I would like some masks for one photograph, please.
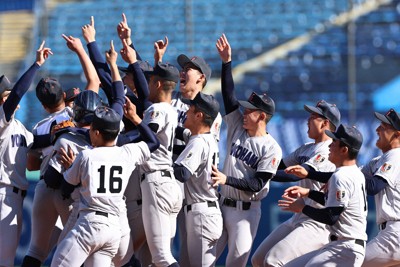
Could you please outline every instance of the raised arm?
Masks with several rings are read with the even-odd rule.
[[[162,60],[168,46],[169,41],[167,36],[165,36],[164,40],[159,40],[154,43],[154,50],[155,48],[154,55],[154,66],[155,66],[159,63],[157,62],[162,62]]]
[[[94,66],[86,52],[82,44],[80,39],[72,36],[67,36],[63,33],[62,36],[66,41],[67,47],[72,51],[76,53],[79,59],[86,78],[87,82],[85,89],[92,90],[98,93],[99,91],[100,80],[96,72],[96,70]]]
[[[46,41],[43,41],[40,46],[36,53],[36,59],[34,64],[22,75],[14,86],[5,102],[4,101],[3,107],[5,114],[6,120],[9,121],[17,108],[20,101],[29,88],[31,84],[36,73],[39,69],[45,62],[49,56],[53,54],[50,48],[44,47]]]
[[[112,101],[110,104],[111,108],[113,109],[122,117],[124,113],[123,110],[124,103],[125,101],[125,97],[123,85],[121,77],[119,73],[118,67],[116,62],[117,60],[118,55],[114,48],[113,41],[111,41],[110,44],[110,48],[105,54],[107,62],[109,65],[111,70],[111,74],[113,83],[112,97]]]
[[[227,38],[226,38],[225,34],[221,34],[223,35],[217,40],[216,46],[219,54],[222,61],[221,84],[222,93],[225,109],[225,113],[228,114],[239,108],[239,104],[235,94],[234,87],[234,83],[232,74],[231,63],[231,48]]]
[[[121,40],[122,44],[124,41],[125,40],[127,44],[135,50],[136,50],[134,46],[133,42],[131,38],[131,34],[132,32],[130,27],[129,27],[127,19],[125,14],[123,12],[122,15],[122,20],[117,26],[117,31],[118,35]],[[138,60],[142,60],[142,59],[137,51],[137,58]]]

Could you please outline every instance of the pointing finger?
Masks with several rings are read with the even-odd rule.
[[[90,21],[90,25],[94,27],[94,16],[91,16]]]

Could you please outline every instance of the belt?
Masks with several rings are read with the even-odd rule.
[[[140,200],[136,200],[136,202],[138,206],[142,205],[142,199],[138,199]]]
[[[348,239],[351,240],[355,240],[355,244],[357,244],[363,247],[364,247],[365,243],[365,241],[360,239]],[[339,238],[337,236],[333,235],[330,236],[330,241],[337,241]]]
[[[237,207],[237,202],[242,202],[242,210],[249,210],[251,205],[251,202],[239,201],[235,200],[231,198],[224,198],[222,204],[223,202],[223,205],[231,207]]]
[[[207,201],[207,206],[210,207],[217,207],[217,206],[216,202],[212,201]],[[187,212],[191,211],[192,209],[192,205],[194,205],[198,203],[193,203],[195,204],[186,205],[186,208]]]
[[[13,188],[13,192],[17,194],[19,193],[20,190],[21,192],[21,196],[24,197],[26,196],[27,192],[26,190],[22,190],[14,186]]]
[[[95,211],[95,214],[98,215],[105,216],[103,217],[108,217],[108,213],[100,211]]]
[[[387,222],[383,222],[383,223],[378,225],[379,230],[384,230],[386,227]]]
[[[161,170],[160,173],[162,177],[167,177],[172,178],[171,172],[166,170]],[[146,176],[145,172],[143,175],[142,173],[141,182],[145,179],[145,174]]]

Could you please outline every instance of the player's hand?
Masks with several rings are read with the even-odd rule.
[[[130,120],[136,125],[140,124],[142,120],[141,119],[137,114],[136,110],[136,106],[132,103],[128,97],[125,97],[124,112],[124,116]]]
[[[121,56],[123,60],[129,64],[133,64],[133,63],[137,62],[137,58],[136,51],[131,47],[130,47],[125,39],[122,40],[123,46],[123,47],[120,51]]]
[[[231,48],[229,43],[224,33],[222,36],[217,40],[216,45],[217,50],[223,63],[227,63],[231,61]]]
[[[85,24],[87,25],[82,26],[82,33],[84,38],[87,43],[90,43],[95,41],[95,37],[96,33],[94,23],[94,18],[92,15],[90,19],[90,24]]]
[[[71,36],[67,36],[64,34],[62,34],[62,36],[66,41],[67,46],[71,51],[76,52],[80,51],[84,49],[80,39],[78,38],[76,38],[70,35]]]
[[[111,40],[110,44],[110,48],[109,50],[105,52],[106,60],[109,65],[113,65],[116,64],[117,59],[118,55],[114,48],[113,40]]]
[[[122,15],[122,20],[117,26],[117,31],[118,35],[121,40],[121,41],[126,40],[128,45],[130,45],[132,44],[131,37],[131,29],[129,28],[127,19],[125,14],[123,12]]]
[[[154,55],[155,63],[162,62],[162,59],[165,53],[169,43],[168,38],[169,37],[165,36],[164,40],[159,40],[154,43],[154,50],[155,48]]]
[[[59,151],[57,151],[57,158],[58,162],[62,165],[65,170],[69,168],[75,160],[76,156],[74,152],[70,146],[68,144],[68,151],[67,151],[61,147]]]
[[[227,179],[226,175],[219,171],[217,167],[214,165],[212,165],[212,171],[211,178],[213,182],[213,187],[217,187],[221,184],[225,184]]]
[[[303,212],[302,211],[305,205],[304,199],[302,198],[292,198],[288,196],[283,196],[283,199],[278,201],[278,206],[281,207],[282,210],[287,211],[291,211],[297,213]]]
[[[49,56],[49,55],[53,55],[53,54],[50,48],[44,47],[45,43],[45,41],[43,41],[40,46],[39,48],[36,52],[36,64],[39,64],[37,65],[42,66],[45,62]]]
[[[299,186],[293,186],[288,188],[287,188],[284,192],[283,196],[287,196],[293,198],[299,198],[308,197],[308,195],[310,191],[310,189],[301,187]]]
[[[290,166],[285,169],[284,171],[289,174],[292,174],[300,178],[306,178],[308,176],[308,172],[305,168],[300,165],[293,165],[295,166]]]

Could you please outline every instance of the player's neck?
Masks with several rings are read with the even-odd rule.
[[[198,124],[200,125],[197,125],[191,129],[188,129],[192,132],[191,133],[192,136],[202,134],[209,133],[210,131],[210,127],[202,125]]]
[[[318,138],[314,139],[316,144],[319,143],[332,139],[330,137],[325,134],[321,134]]]

